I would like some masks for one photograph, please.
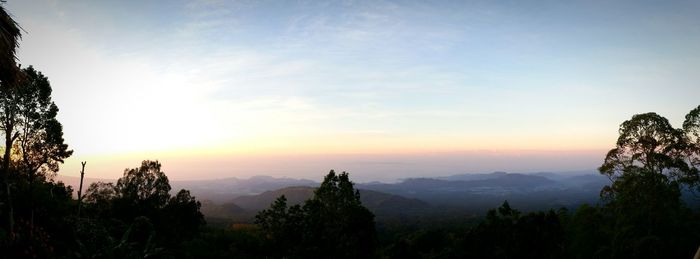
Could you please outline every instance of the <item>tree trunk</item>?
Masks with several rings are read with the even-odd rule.
[[[7,199],[8,209],[8,226],[10,233],[14,232],[14,214],[11,195],[9,176],[10,157],[13,139],[12,136],[12,126],[8,126],[10,127],[6,127],[5,142],[5,152],[3,158],[3,163],[2,167],[3,179],[5,183]]]
[[[84,160],[83,162],[81,162],[82,167],[81,171],[81,175],[79,188],[78,193],[78,215],[77,213],[78,219],[80,216],[81,209],[82,203],[82,191],[84,174],[84,170],[86,163]]]

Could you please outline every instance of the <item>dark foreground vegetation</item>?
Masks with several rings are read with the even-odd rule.
[[[700,215],[697,207],[688,207],[681,197],[683,191],[700,192],[700,105],[688,114],[681,128],[675,128],[664,118],[654,113],[637,114],[621,125],[616,147],[607,154],[599,171],[611,179],[611,184],[602,188],[598,204],[583,205],[571,210],[555,208],[545,211],[521,213],[506,202],[479,218],[466,217],[445,221],[425,220],[408,224],[397,221],[375,222],[375,215],[364,206],[348,174],[330,171],[311,198],[300,204],[291,205],[283,195],[255,217],[255,224],[229,224],[205,223],[198,201],[186,190],[172,190],[159,162],[146,160],[138,168],[128,169],[116,183],[94,182],[75,200],[73,187],[52,180],[62,162],[73,153],[64,141],[62,127],[56,118],[59,108],[51,101],[51,87],[47,78],[33,67],[22,68],[15,63],[14,53],[20,33],[19,27],[4,10],[0,9],[0,133],[5,139],[0,167],[0,257],[7,258],[692,258],[700,244]]]

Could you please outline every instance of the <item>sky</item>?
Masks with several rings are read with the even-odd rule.
[[[60,174],[78,175],[81,161],[87,161],[86,177],[116,178],[145,159],[159,159],[170,179],[202,179],[264,175],[320,179],[329,170],[348,171],[355,181],[390,181],[398,178],[498,171],[521,172],[596,170],[606,151],[614,146],[619,125],[634,114],[654,111],[663,115],[679,128],[686,113],[700,104],[700,1],[228,1],[206,0],[182,1],[109,1],[9,0],[4,5],[25,31],[17,55],[22,66],[33,65],[50,79],[66,141],[76,153],[63,164]]]

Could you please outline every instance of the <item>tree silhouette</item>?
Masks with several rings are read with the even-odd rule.
[[[608,176],[612,179],[619,177],[625,174],[634,174],[643,171],[666,175],[674,180],[681,180],[687,172],[687,165],[683,161],[682,157],[684,145],[683,131],[672,127],[667,119],[655,113],[637,114],[621,124],[619,131],[620,135],[616,143],[616,147],[608,152],[603,164],[600,168],[600,172]]]
[[[354,184],[349,180],[349,176],[345,171],[337,175],[332,169],[325,177],[319,188],[315,192],[314,197],[304,204],[304,209],[311,220],[305,227],[310,230],[310,240],[317,244],[321,254],[331,254],[338,258],[369,258],[374,256],[376,233],[374,225],[374,215],[361,204],[359,191],[354,189]]]
[[[23,77],[15,87],[0,87],[0,130],[5,136],[5,141],[3,161],[3,170],[6,187],[5,193],[8,203],[8,216],[11,230],[15,215],[11,192],[21,191],[17,188],[25,188],[29,198],[29,211],[21,211],[21,213],[29,213],[30,225],[34,223],[34,192],[36,179],[43,181],[57,172],[61,163],[73,153],[64,142],[62,125],[56,118],[59,109],[51,99],[52,90],[48,80],[42,73],[30,66],[21,70]],[[15,176],[10,176],[9,172],[15,172]]]
[[[205,224],[204,217],[200,211],[201,203],[192,196],[189,191],[184,189],[179,191],[176,195],[170,198],[162,213],[160,218],[163,222],[158,225],[163,227],[159,230],[163,233],[170,243],[178,243],[184,240],[186,240],[196,235],[200,229],[201,226]]]
[[[271,256],[280,258],[298,253],[298,247],[303,236],[303,221],[306,216],[299,205],[295,205],[290,208],[287,205],[287,199],[283,194],[267,209],[260,212],[255,216],[255,222],[262,230],[270,246],[275,248],[271,250]]]
[[[271,256],[280,257],[303,258],[371,258],[376,257],[376,232],[374,224],[374,215],[361,204],[359,193],[354,187],[346,172],[337,175],[332,169],[325,177],[319,188],[315,190],[313,198],[306,201],[303,206],[296,205],[288,208],[284,196],[277,199],[269,209],[261,211],[256,217],[256,222],[274,249],[270,252]]]
[[[117,196],[117,200],[121,205],[130,206],[132,205],[136,207],[130,209],[129,213],[144,213],[150,210],[164,208],[170,197],[169,192],[171,189],[168,178],[161,170],[161,164],[157,161],[144,160],[139,168],[126,169],[122,178],[120,178],[115,186],[115,191]]]
[[[686,161],[690,168],[688,175],[686,179],[685,183],[695,187],[694,190],[700,190],[700,105],[692,110],[685,116],[685,120],[683,124],[683,132],[684,130],[687,145],[685,148]]]
[[[172,197],[169,193],[171,189],[168,178],[161,169],[161,165],[158,161],[144,160],[139,168],[125,169],[124,174],[115,184],[102,182],[92,183],[86,191],[85,200],[85,215],[101,223],[106,232],[113,233],[115,239],[120,238],[129,244],[127,249],[122,246],[116,249],[111,241],[103,247],[98,249],[114,251],[109,253],[121,254],[138,250],[137,256],[156,255],[168,249],[174,250],[183,242],[190,239],[199,233],[201,227],[205,224],[203,216],[200,211],[201,204],[192,196],[188,190],[181,190]],[[81,235],[94,236],[96,232],[92,229],[81,228]]]
[[[698,186],[696,158],[697,142],[697,108],[687,114],[683,129],[673,128],[667,119],[655,113],[648,113],[635,115],[620,126],[620,134],[615,148],[609,151],[600,170],[601,174],[607,175],[612,180],[612,184],[603,188],[601,195],[605,203],[602,212],[609,217],[609,229],[612,234],[608,251],[609,256],[615,258],[636,257],[634,258],[691,257],[696,244],[689,241],[698,238],[698,231],[690,231],[693,220],[689,220],[692,214],[681,200],[681,191],[684,186]]]
[[[34,182],[37,176],[44,177],[48,174],[55,174],[59,169],[59,165],[73,153],[64,142],[62,125],[57,119],[58,108],[51,98],[52,89],[47,78],[31,66],[22,70],[25,76],[20,87],[10,93],[12,101],[6,105],[16,105],[18,125],[16,123],[17,141],[15,152],[20,158],[17,166],[20,171],[26,173],[30,184]]]
[[[4,6],[0,5],[0,83],[0,87],[13,87],[15,81],[18,75],[18,69],[15,61],[16,59],[15,53],[18,46],[18,42],[21,37],[21,33],[19,25],[5,9]]]
[[[85,202],[90,205],[87,209],[92,210],[92,214],[99,217],[103,217],[109,215],[112,205],[112,203],[116,196],[116,191],[113,183],[97,182],[90,184],[86,191],[84,198]]]
[[[16,80],[20,77],[20,73],[15,61],[16,59],[15,55],[18,45],[18,41],[21,36],[19,25],[17,23],[5,9],[4,6],[0,5],[0,89],[5,90],[17,87]],[[2,165],[0,169],[1,177],[3,187],[2,193],[5,198],[6,204],[2,214],[7,214],[8,229],[12,232],[14,223],[14,213],[13,209],[9,178],[10,170],[10,158],[14,135],[14,120],[12,116],[15,110],[4,107],[0,102],[0,130],[5,136],[5,147]],[[5,99],[5,94],[0,94],[0,100]]]
[[[463,242],[465,250],[460,257],[465,258],[562,258],[564,254],[563,242],[564,238],[564,228],[559,215],[565,212],[556,212],[552,210],[545,212],[537,212],[524,215],[519,211],[511,207],[508,202],[504,201],[500,208],[489,210],[484,220],[468,232]]]

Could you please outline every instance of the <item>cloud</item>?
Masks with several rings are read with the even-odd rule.
[[[395,152],[409,150],[458,150],[474,148],[599,148],[614,142],[616,126],[633,113],[659,109],[665,114],[684,114],[697,95],[698,50],[697,19],[681,12],[680,25],[669,28],[673,23],[652,23],[651,32],[640,33],[639,28],[626,26],[646,17],[644,11],[616,18],[613,12],[596,13],[594,7],[577,13],[559,5],[541,10],[535,5],[489,3],[349,1],[326,2],[232,1],[203,0],[186,2],[149,2],[134,8],[132,2],[62,2],[58,5],[41,2],[9,2],[27,33],[19,53],[22,65],[33,64],[50,78],[68,141],[79,159],[82,155],[154,154],[181,151],[193,156],[253,152]],[[580,22],[596,16],[595,25],[613,18],[626,21],[602,27]]]

